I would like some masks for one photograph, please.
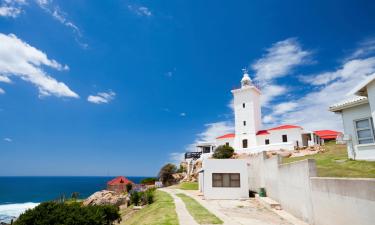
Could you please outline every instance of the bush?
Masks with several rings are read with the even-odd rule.
[[[178,173],[182,173],[187,172],[185,167],[180,164],[179,169],[177,171]]]
[[[131,204],[135,204],[133,205],[138,206],[140,202],[140,197],[141,197],[139,192],[133,191],[130,196],[130,200]]]
[[[174,179],[172,175],[175,173],[176,173],[177,169],[175,165],[170,163],[169,163],[165,165],[160,169],[158,176],[159,176],[161,181],[162,181],[163,185],[167,186],[173,183]]]
[[[133,184],[132,183],[128,183],[127,185],[126,183],[126,188],[128,194],[132,189],[133,187]]]
[[[67,204],[54,202],[44,202],[39,205],[33,209],[28,209],[25,213],[21,214],[19,218],[15,221],[14,225],[62,225],[111,225],[116,221],[120,221],[121,218],[117,207],[109,205],[101,206],[82,206],[78,203]]]
[[[218,159],[227,159],[232,157],[234,153],[234,149],[230,146],[227,145],[223,145],[216,148],[214,154],[213,153],[213,158]]]
[[[142,182],[139,183],[144,184],[153,185],[157,180],[157,178],[146,178],[140,181]]]
[[[146,191],[146,199],[145,199],[147,204],[152,204],[154,201],[154,190],[150,190],[152,189]]]

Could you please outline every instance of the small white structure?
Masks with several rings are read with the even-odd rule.
[[[202,169],[199,174],[199,189],[203,194],[206,199],[234,199],[249,198],[248,170],[247,160],[238,159],[203,159]]]
[[[357,95],[354,98],[341,102],[330,107],[330,111],[341,114],[343,122],[344,130],[343,140],[347,142],[348,154],[348,158],[359,160],[375,160],[375,149],[374,126],[373,122],[375,114],[375,74],[369,77],[350,93]]]

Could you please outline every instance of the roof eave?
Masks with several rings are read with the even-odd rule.
[[[348,103],[340,106],[333,106],[329,107],[329,111],[334,112],[341,112],[342,110],[350,108],[361,105],[366,104],[368,103],[368,99],[366,98],[367,99],[363,99],[352,103]]]

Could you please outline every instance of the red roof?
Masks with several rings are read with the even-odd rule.
[[[117,177],[112,180],[106,183],[109,185],[113,185],[122,184],[134,183],[123,176],[119,176]]]
[[[339,134],[341,134],[341,132],[330,130],[317,130],[319,131],[314,131],[314,133],[318,136],[323,139],[336,139]]]
[[[235,137],[235,134],[233,133],[229,133],[231,134],[226,134],[222,136],[216,138],[216,139],[220,139],[233,138]]]
[[[259,131],[258,131],[256,135],[266,135],[270,133],[266,130],[261,130]]]
[[[302,129],[302,127],[293,125],[284,125],[280,126],[268,129],[269,130],[278,130],[291,129],[298,128]]]

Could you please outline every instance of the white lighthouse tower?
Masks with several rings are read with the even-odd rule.
[[[231,91],[234,97],[234,103],[235,125],[235,133],[234,146],[235,150],[247,150],[247,149],[258,145],[256,136],[257,132],[261,129],[261,112],[260,97],[261,93],[259,89],[253,84],[251,79],[246,69],[243,69],[243,77],[241,81],[241,88],[237,89]]]

